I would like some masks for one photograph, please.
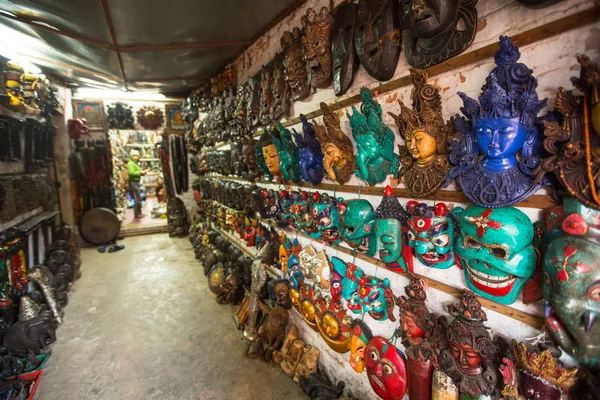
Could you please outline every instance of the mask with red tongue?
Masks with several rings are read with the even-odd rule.
[[[366,368],[369,381],[376,394],[383,400],[398,400],[402,399],[406,391],[407,384],[406,365],[404,354],[384,338],[378,336],[371,339],[368,344],[365,354]]]

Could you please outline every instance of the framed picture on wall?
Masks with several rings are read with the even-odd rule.
[[[167,129],[169,133],[185,133],[187,129],[187,123],[182,119],[181,105],[171,104],[165,105],[167,117]]]
[[[73,113],[75,118],[86,118],[88,126],[90,130],[104,130],[105,128],[106,120],[104,112],[104,107],[102,101],[95,101],[73,100]]]

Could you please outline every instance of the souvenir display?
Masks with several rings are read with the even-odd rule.
[[[403,296],[395,297],[400,313],[400,320],[399,335],[406,350],[407,362],[407,368],[409,376],[408,383],[408,392],[411,399],[427,400],[431,399],[432,374],[438,363],[436,347],[437,335],[437,322],[433,313],[429,311],[425,304],[427,299],[425,281],[420,278],[412,277],[409,283],[404,290],[408,297]]]
[[[40,114],[40,108],[37,102],[37,97],[36,93],[38,84],[38,75],[28,72],[24,72],[20,78],[22,86],[22,91],[24,102],[24,110],[25,114]]]
[[[360,63],[357,58],[355,44],[355,31],[358,13],[358,5],[354,3],[348,3],[344,2],[336,7],[335,19],[333,27],[332,40],[332,55],[333,77],[334,94],[341,97],[352,86],[354,75]]]
[[[278,53],[272,61],[273,67],[272,91],[273,97],[271,105],[270,114],[273,121],[277,121],[284,116],[287,117],[290,115],[290,110],[291,104],[290,102],[292,93],[285,79],[285,74],[283,62],[283,53]]]
[[[267,181],[273,180],[277,180],[277,177],[281,174],[280,157],[277,149],[275,145],[270,131],[266,130],[263,133],[255,144],[255,154],[257,167]]]
[[[257,254],[251,266],[252,278],[250,292],[249,307],[248,305],[249,313],[248,320],[243,335],[246,340],[248,340],[248,345],[245,351],[244,355],[247,356],[252,346],[259,338],[259,333],[256,328],[257,319],[259,310],[259,301],[260,293],[267,278],[266,266],[263,262],[267,255],[270,246],[264,246]]]
[[[134,129],[134,121],[131,106],[119,101],[114,103],[107,106],[107,120],[109,129]]]
[[[298,291],[302,286],[304,282],[304,277],[303,273],[299,270],[299,260],[298,255],[300,251],[300,247],[301,246],[297,245],[298,250],[293,253],[288,260],[287,275],[289,277],[291,289],[290,290],[290,297],[292,297],[292,290]]]
[[[468,395],[472,399],[491,400],[496,388],[498,373],[493,364],[496,357],[495,352],[495,346],[484,323],[487,319],[485,312],[481,309],[481,305],[476,296],[469,290],[463,288],[461,302],[447,306],[449,313],[456,317],[449,325],[444,316],[439,318],[440,330],[440,337],[438,345],[440,350],[438,370],[446,375],[451,379],[464,399]],[[434,375],[434,381],[432,389],[432,399],[445,398],[440,390],[447,385],[440,385],[436,379],[438,375]]]
[[[356,372],[360,373],[364,372],[365,366],[365,362],[364,358],[367,345],[373,337],[371,330],[364,321],[356,319],[351,323],[352,333],[350,348],[350,365]]]
[[[326,103],[321,102],[320,107],[323,113],[323,120],[324,126],[313,120],[315,133],[320,143],[323,156],[323,167],[328,179],[332,181],[336,181],[342,185],[348,181],[354,172],[353,161],[354,163],[353,147],[350,138],[346,136],[340,127],[340,116],[329,109]],[[345,3],[343,6],[349,5]]]
[[[335,256],[331,258],[331,263],[336,275],[340,281],[341,289],[340,293],[343,299],[347,300],[347,308],[358,314],[361,310],[360,301],[360,297],[358,293],[361,278],[364,276],[363,270],[350,263],[347,263]]]
[[[397,2],[393,0],[359,0],[359,6],[355,32],[355,43],[357,55],[360,62],[369,75],[380,81],[387,81],[393,77],[399,59],[401,46],[401,35],[399,22],[397,18]]]
[[[316,322],[318,329],[323,339],[331,349],[339,353],[344,353],[350,350],[350,342],[352,334],[351,328],[352,318],[346,314],[346,310],[340,308],[338,302],[332,299],[328,302],[325,302],[324,307],[317,315]]]
[[[4,339],[4,346],[9,354],[16,357],[28,357],[32,351],[34,355],[41,354],[48,346],[56,341],[56,330],[58,327],[58,323],[53,317],[52,313],[47,310],[41,310],[41,307],[27,296],[23,296],[20,300],[19,315],[19,320],[7,329]]]
[[[395,270],[400,270],[404,272],[409,270],[403,256],[403,237],[402,232],[403,226],[407,225],[409,215],[402,207],[397,197],[395,197],[393,191],[390,186],[387,186],[384,192],[384,196],[380,204],[375,211],[376,224],[375,225],[375,232],[380,259],[385,262],[388,269]]]
[[[329,87],[333,79],[332,68],[332,50],[331,45],[333,25],[334,21],[327,7],[322,7],[319,13],[310,7],[301,19],[302,29],[302,42],[304,59],[310,72],[310,82],[313,87],[323,89]]]
[[[440,0],[434,1],[410,0],[402,3],[403,25],[403,47],[405,58],[411,66],[419,68],[426,68],[440,63],[461,53],[474,41],[477,25],[477,0]]]
[[[274,129],[271,134],[273,143],[276,148],[279,155],[280,169],[283,179],[287,181],[298,182],[300,181],[300,154],[298,148],[292,139],[292,135],[289,130],[285,128],[278,122],[276,125],[277,130]],[[304,164],[307,169],[309,164]],[[305,159],[305,163],[309,160]]]
[[[260,102],[259,121],[260,125],[265,126],[269,125],[273,121],[271,113],[272,104],[274,98],[272,89],[273,85],[273,66],[271,62],[261,69],[260,73],[261,77],[260,82]]]
[[[331,199],[327,193],[322,194],[316,201],[315,197],[316,193],[312,196],[314,200],[311,207],[311,211],[317,232],[321,232],[321,240],[331,245],[336,245],[340,243],[342,239],[339,230],[339,215],[337,207],[337,199],[332,198]]]
[[[600,211],[587,207],[575,198],[565,198],[563,204],[545,212],[546,232],[542,242],[541,251],[544,256],[544,297],[547,301],[546,322],[547,328],[555,343],[580,363],[592,366],[597,365],[600,358],[600,347],[597,340],[600,335],[600,325],[597,321],[599,313],[598,302],[600,298],[600,268],[598,262],[598,254],[600,235]]]
[[[317,230],[313,217],[311,208],[311,204],[309,201],[307,192],[304,191],[299,194],[298,199],[292,203],[290,210],[294,223],[296,229],[305,232],[311,239],[321,239],[321,231]]]
[[[463,210],[461,207],[456,207],[452,210],[449,210],[445,203],[437,203],[432,207],[426,204],[412,200],[407,203],[406,208],[410,217],[407,222],[408,226],[408,234],[407,232],[408,245],[413,248],[416,256],[419,261],[428,267],[443,269],[449,268],[456,263],[454,252],[455,232],[454,228],[455,220],[459,217]]]
[[[303,247],[298,256],[299,260],[299,268],[304,277],[310,280],[320,287],[323,290],[329,290],[329,280],[331,271],[329,261],[324,250],[317,252],[311,244]]]
[[[139,124],[143,129],[150,130],[154,130],[158,129],[163,125],[164,121],[164,113],[160,108],[154,107],[148,105],[140,108],[137,112],[137,120]]]
[[[403,399],[407,386],[407,368],[404,354],[391,343],[387,340],[379,336],[375,336],[369,341],[365,352],[366,366],[366,370],[369,381],[376,394],[383,400],[399,400]]]
[[[315,135],[315,126],[309,123],[304,115],[300,113],[300,119],[302,122],[303,135],[299,135],[294,128],[293,133],[299,152],[300,162],[299,167],[302,179],[314,186],[320,184],[325,174],[324,165],[324,158],[320,144]]]
[[[4,95],[8,96],[8,106],[15,111],[24,111],[24,100],[20,77],[24,72],[23,68],[15,61],[9,61],[5,63],[3,70],[3,84],[5,92]]]
[[[394,135],[390,128],[385,125],[382,120],[382,110],[380,105],[374,98],[373,92],[364,86],[360,91],[362,101],[360,114],[353,105],[353,115],[347,114],[357,148],[356,161],[357,169],[355,173],[358,177],[366,181],[372,186],[382,182],[386,179],[387,175],[391,174],[396,178],[398,177],[399,157],[394,151]]]
[[[251,132],[258,126],[260,120],[261,108],[261,88],[260,75],[248,78],[246,85],[246,90],[247,98],[245,119],[246,117],[247,130]]]
[[[590,179],[590,177],[597,177],[600,169],[600,160],[597,155],[600,148],[599,138],[600,128],[600,63],[592,62],[586,55],[579,55],[577,59],[580,65],[580,76],[571,78],[573,85],[585,96],[579,96],[561,87],[557,93],[554,105],[555,110],[562,118],[562,123],[549,119],[543,119],[545,138],[543,144],[544,149],[550,156],[541,163],[537,170],[539,180],[548,172],[552,172],[571,196],[576,197],[587,206],[596,208],[600,208],[600,199],[597,187],[597,178]]]
[[[313,286],[308,284],[304,284],[301,289],[300,294],[299,311],[305,322],[314,330],[318,332],[318,329],[316,323],[316,319],[317,313],[320,313],[323,302],[321,292]]]
[[[450,160],[454,166],[448,176],[455,179],[466,196],[478,206],[495,208],[506,206],[525,200],[540,189],[540,185],[534,182],[533,171],[539,162],[542,134],[536,126],[538,121],[537,114],[546,105],[546,100],[539,101],[537,93],[537,79],[533,77],[532,72],[525,64],[518,63],[520,52],[509,37],[500,36],[500,48],[495,54],[495,66],[482,88],[480,103],[461,92],[457,92],[465,105],[460,109],[465,117],[457,116],[455,122],[457,134],[450,142]]]
[[[403,178],[406,188],[411,196],[418,197],[426,197],[438,190],[445,182],[450,167],[450,163],[447,156],[447,143],[448,135],[452,128],[453,120],[446,124],[442,116],[441,98],[438,89],[427,83],[427,74],[423,71],[411,69],[411,76],[414,87],[411,95],[412,103],[412,110],[398,100],[402,111],[399,115],[388,113],[394,117],[401,136],[406,144],[399,146],[401,168],[398,175]]]
[[[565,369],[559,361],[554,360],[550,350],[547,349],[541,352],[529,351],[524,343],[517,344],[513,339],[512,345],[519,377],[518,383],[519,391],[526,400],[544,399],[549,400],[559,400],[565,395],[576,380],[577,368]]]
[[[390,286],[390,282],[387,278],[381,279],[373,276],[365,275],[359,281],[358,295],[360,299],[361,310],[350,308],[355,313],[368,313],[374,320],[381,321],[389,320],[394,322],[395,318],[393,314],[394,305],[394,301]]]
[[[292,101],[298,101],[307,97],[310,92],[308,69],[303,55],[302,42],[302,32],[297,27],[290,31],[286,31],[282,36],[280,41],[283,51],[283,63],[285,75],[285,80],[292,93]]]
[[[531,277],[535,269],[536,254],[532,244],[534,230],[531,222],[525,213],[514,207],[505,207],[497,209],[488,209],[474,205],[466,208],[462,213],[458,221],[459,236],[456,241],[456,253],[464,272],[464,276],[468,287],[478,295],[495,301],[502,304],[510,304],[517,300],[525,282]]]
[[[337,207],[340,215],[340,233],[344,242],[361,254],[365,254],[371,257],[375,255],[377,251],[377,238],[375,232],[375,213],[372,206],[368,200],[362,199],[352,199],[341,202]]]

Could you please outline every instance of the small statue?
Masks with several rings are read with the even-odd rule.
[[[291,132],[285,128],[278,122],[276,125],[278,132],[274,129],[271,134],[273,143],[277,150],[279,155],[280,164],[280,168],[283,179],[287,181],[298,182],[300,181],[300,156],[297,145],[293,141]]]
[[[273,99],[271,105],[270,114],[272,118],[272,121],[279,121],[283,116],[288,117],[290,116],[290,111],[291,103],[290,101],[292,93],[285,79],[285,74],[283,62],[283,53],[278,53],[274,58],[272,62],[273,66],[273,82],[272,87]]]
[[[339,228],[343,241],[360,254],[365,254],[371,257],[375,255],[377,251],[377,238],[375,234],[375,213],[372,206],[368,200],[364,199],[351,199],[340,203],[337,208],[340,216],[340,226]]]
[[[299,115],[303,126],[303,135],[299,135],[294,128],[293,132],[299,151],[300,162],[299,165],[301,175],[304,180],[315,186],[321,183],[325,172],[324,167],[323,155],[320,144],[316,137],[315,130],[315,126],[307,121],[306,117],[302,114]]]
[[[336,181],[342,185],[348,181],[354,172],[353,161],[354,163],[353,147],[350,138],[346,136],[340,127],[340,118],[338,114],[330,110],[326,103],[321,102],[320,107],[323,113],[323,120],[324,126],[313,120],[315,133],[321,145],[323,157],[323,166],[328,179],[332,181]],[[348,4],[343,4],[344,7]]]
[[[376,223],[375,228],[375,232],[380,259],[385,262],[388,269],[395,270],[399,269],[404,272],[409,270],[403,256],[403,226],[407,226],[408,214],[402,207],[390,186],[387,186],[384,192],[384,197],[375,212]]]
[[[393,152],[394,142],[394,133],[382,122],[382,110],[380,104],[374,99],[372,91],[363,86],[360,91],[362,101],[360,114],[353,105],[353,116],[347,114],[355,141],[357,149],[356,162],[358,168],[355,172],[358,177],[366,181],[372,186],[384,181],[389,173],[398,178],[399,156]]]
[[[597,342],[600,335],[600,325],[597,320],[599,314],[597,305],[600,300],[600,265],[598,261],[600,232],[600,211],[586,206],[574,198],[565,198],[563,204],[545,212],[544,218],[547,232],[542,241],[541,252],[544,256],[544,282],[543,286],[544,296],[547,302],[546,310],[546,326],[554,342],[579,362],[590,367],[596,366],[600,357],[600,347]]]
[[[357,22],[358,8],[358,4],[345,2],[338,5],[336,9],[332,38],[333,79],[334,93],[337,96],[341,96],[346,93],[352,84],[354,76],[360,64],[356,54],[355,39],[355,30]]]
[[[134,129],[134,123],[133,114],[131,109],[132,107],[120,101],[118,101],[112,104],[107,105],[107,120],[109,129]]]
[[[536,253],[532,243],[534,232],[533,224],[525,213],[515,207],[505,207],[497,209],[487,209],[473,205],[466,208],[462,213],[458,221],[459,236],[456,241],[456,252],[463,270],[467,286],[478,295],[495,301],[502,304],[511,304],[517,300],[526,281],[532,276],[535,269]]]
[[[266,181],[277,180],[282,171],[280,165],[281,163],[278,151],[274,143],[273,136],[269,130],[266,129],[255,144],[255,151],[256,163],[261,173],[262,173]]]
[[[414,87],[411,96],[413,104],[413,110],[404,105],[403,101],[397,100],[401,107],[400,115],[388,113],[394,117],[401,136],[406,144],[399,146],[401,168],[398,175],[404,178],[405,185],[410,195],[418,198],[428,196],[435,192],[445,183],[447,174],[450,168],[450,163],[447,156],[447,138],[453,127],[453,119],[446,124],[442,116],[441,98],[438,89],[427,83],[427,73],[422,71],[411,69],[411,75]]]
[[[303,56],[310,73],[310,84],[316,88],[323,89],[329,87],[332,81],[332,61],[331,48],[332,30],[334,21],[327,7],[322,7],[318,15],[313,8],[308,8],[306,15],[301,17],[302,31]]]
[[[369,75],[380,81],[387,81],[393,77],[399,58],[401,47],[401,35],[397,13],[397,0],[359,0],[359,6],[355,32],[355,42],[358,59]]]
[[[285,80],[292,93],[292,98],[293,102],[305,99],[310,93],[310,89],[308,71],[306,64],[303,57],[302,42],[302,34],[299,28],[295,27],[292,32],[286,31],[282,36],[280,41],[283,51],[283,63],[285,74]]]
[[[246,83],[247,102],[246,103],[246,128],[248,132],[252,132],[259,124],[261,108],[260,104],[261,98],[261,88],[260,77],[258,74],[257,76],[249,77]]]
[[[365,368],[365,363],[364,358],[367,345],[373,337],[371,330],[364,321],[357,319],[351,323],[352,335],[350,347],[350,365],[357,373],[363,373]]]
[[[273,362],[273,353],[281,348],[285,335],[285,329],[288,323],[289,315],[285,309],[279,307],[275,307],[269,312],[267,321],[261,325],[258,331],[258,338],[254,345],[254,352],[247,355],[253,358],[261,357],[268,362]]]
[[[461,53],[473,42],[477,29],[477,0],[410,0],[402,3],[404,17],[403,24],[403,48],[407,62],[412,66],[418,68],[427,68],[449,59]]]
[[[430,400],[433,372],[438,363],[436,347],[437,333],[437,321],[433,313],[429,311],[425,304],[427,299],[425,282],[422,278],[412,277],[409,283],[404,289],[408,297],[402,296],[396,297],[395,301],[400,310],[400,324],[398,332],[406,351],[407,359],[408,380],[409,384],[408,390],[410,399]]]
[[[249,304],[248,308],[249,314],[245,329],[243,335],[246,340],[248,340],[248,345],[245,351],[244,355],[247,356],[253,343],[257,341],[259,337],[259,333],[256,328],[256,324],[259,310],[259,299],[262,288],[266,281],[267,277],[266,269],[267,265],[262,262],[266,259],[270,250],[268,246],[263,246],[261,250],[257,253],[256,257],[252,264],[252,278],[250,291]]]
[[[29,270],[27,274],[27,278],[35,282],[38,286],[44,295],[45,300],[58,324],[62,324],[62,317],[63,313],[56,299],[56,295],[52,283],[53,279],[52,275],[46,266],[40,265]]]
[[[320,352],[317,348],[313,346],[307,345],[303,352],[302,358],[298,364],[293,378],[294,382],[299,382],[301,377],[308,378],[311,374],[316,372],[318,367],[318,361]]]
[[[485,312],[481,309],[481,305],[477,298],[470,290],[463,289],[461,299],[459,303],[448,306],[448,312],[456,318],[449,325],[444,316],[439,317],[440,331],[440,341],[438,345],[440,349],[438,370],[451,378],[462,396],[470,395],[472,399],[490,400],[496,389],[496,384],[498,380],[498,373],[493,364],[496,357],[496,348],[484,323],[487,319]],[[442,388],[437,380],[438,375],[434,375],[434,379],[432,395],[434,399],[439,395]]]
[[[167,217],[169,236],[172,237],[180,237],[185,235],[189,228],[188,229],[187,215],[184,203],[180,198],[176,197],[174,198],[169,198],[167,201]]]
[[[259,123],[263,126],[267,126],[273,122],[271,113],[271,109],[274,98],[272,90],[273,84],[273,66],[271,62],[261,69],[260,74],[261,74],[260,87],[260,102]]]
[[[448,209],[445,203],[438,203],[433,207],[429,206],[425,203],[422,203],[412,200],[408,202],[406,207],[410,217],[408,221],[408,234],[407,232],[408,245],[414,249],[417,259],[426,266],[434,268],[445,269],[449,268],[456,263],[454,252],[455,244],[455,233],[454,226],[455,222],[463,211],[462,207],[456,207],[452,210]]]
[[[460,109],[467,119],[456,115],[455,128],[459,133],[450,140],[450,160],[455,167],[451,169],[448,180],[454,178],[466,196],[478,206],[496,208],[514,204],[526,199],[539,190],[540,185],[534,181],[534,171],[539,163],[542,134],[536,126],[538,122],[537,114],[546,105],[546,99],[539,102],[537,92],[537,80],[527,66],[517,62],[520,57],[520,52],[509,37],[500,36],[500,48],[495,55],[496,66],[491,72],[483,87],[479,103],[462,92],[458,92],[465,106]]]
[[[376,336],[371,339],[368,344],[365,352],[366,366],[366,370],[369,382],[377,395],[384,400],[403,400],[408,383],[407,370],[404,354],[391,343],[382,337]]]

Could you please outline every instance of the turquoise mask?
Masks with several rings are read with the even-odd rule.
[[[587,207],[574,198],[564,198],[564,204],[545,213],[546,228],[548,232],[543,239],[541,251],[544,255],[544,296],[547,301],[546,324],[551,336],[557,344],[578,361],[587,365],[597,365],[600,361],[600,324],[596,322],[600,314],[600,263],[598,259],[600,252],[600,211]]]
[[[342,277],[341,282],[341,296],[349,302],[349,309],[351,305],[350,302],[356,298],[360,280],[364,275],[362,270],[353,264],[348,264],[339,258],[334,256],[331,260],[333,267],[337,274]]]
[[[477,206],[469,206],[461,214],[458,225],[460,233],[457,239],[456,248],[457,255],[463,268],[465,279],[469,288],[478,295],[492,300],[502,304],[511,304],[517,299],[525,282],[532,276],[535,269],[536,255],[532,242],[534,234],[534,227],[527,215],[518,209],[513,207],[490,209]]]
[[[395,321],[395,317],[393,316],[394,300],[392,292],[390,288],[390,281],[386,278],[382,280],[372,276],[366,276],[361,278],[359,283],[360,285],[358,293],[360,297],[362,312],[368,313],[374,320],[383,321],[388,319],[391,321]]]
[[[337,208],[337,202],[335,199],[331,199],[327,193],[317,197],[318,192],[313,195],[313,196],[317,201],[313,204],[311,209],[313,218],[318,232],[321,232],[321,238],[328,243],[334,245],[341,243],[341,236],[338,231],[339,227],[339,216]]]
[[[430,207],[426,204],[412,200],[407,203],[407,210],[410,215],[408,222],[408,245],[414,249],[417,258],[420,262],[429,267],[442,269],[446,269],[455,264],[454,250],[454,223],[456,216],[462,212],[462,208],[458,207],[452,211],[448,210],[444,203],[437,203],[434,207]]]
[[[388,269],[395,270],[407,271],[406,261],[402,258],[403,252],[402,221],[406,222],[408,219],[408,215],[394,195],[390,186],[387,186],[382,200],[375,213],[376,220],[375,233],[377,240],[377,249],[379,252],[380,259],[386,263]]]
[[[340,216],[340,230],[342,238],[347,244],[359,253],[369,256],[374,256],[377,250],[377,245],[375,233],[375,214],[372,205],[366,199],[351,199],[339,204],[338,209]]]

